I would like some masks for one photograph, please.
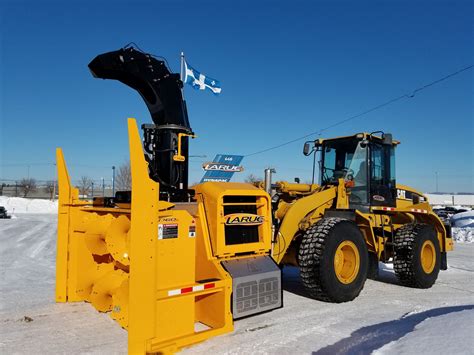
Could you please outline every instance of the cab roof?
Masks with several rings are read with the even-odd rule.
[[[315,141],[317,141],[321,144],[326,141],[332,141],[346,139],[350,139],[350,138],[359,140],[366,139],[370,140],[371,139],[377,141],[383,141],[383,138],[379,135],[377,135],[365,132],[361,132],[363,133],[358,133],[353,135],[347,136],[342,136],[333,138],[329,138],[323,139],[325,138],[320,138]],[[394,140],[392,140],[392,144],[396,145],[400,144],[400,141]]]

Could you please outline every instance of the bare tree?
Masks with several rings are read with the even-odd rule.
[[[86,176],[82,176],[79,182],[79,187],[78,185],[80,195],[87,196],[92,186],[92,179]]]
[[[249,174],[244,180],[244,182],[254,184],[254,183],[262,181],[262,180],[255,175],[253,174]]]
[[[30,192],[35,192],[37,189],[36,180],[33,178],[23,178],[20,182],[19,184],[20,190],[23,195],[23,197],[27,197]]]
[[[131,185],[132,180],[131,179],[131,166],[129,161],[127,161],[120,166],[119,165],[116,175],[116,182],[117,190],[128,191],[130,191],[132,186]]]
[[[54,196],[53,196],[55,192],[55,181],[51,180],[50,180],[48,181],[47,181],[44,188],[45,192],[46,192],[50,195],[50,199],[52,200]]]

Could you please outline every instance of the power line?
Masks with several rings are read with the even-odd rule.
[[[436,80],[413,90],[411,94],[406,94],[396,97],[362,112],[339,121],[322,129],[310,133],[305,135],[283,143],[258,151],[245,155],[247,157],[259,154],[283,147],[290,144],[309,137],[318,134],[320,134],[325,131],[342,124],[355,119],[389,105],[400,100],[409,98],[413,98],[417,93],[437,84],[459,74],[472,68],[474,65],[470,65],[459,70],[455,72],[449,74]]]

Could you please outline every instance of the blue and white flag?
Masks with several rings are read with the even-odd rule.
[[[213,94],[218,95],[221,93],[221,87],[220,82],[205,75],[199,72],[190,66],[184,60],[185,71],[185,75],[184,82],[191,85],[194,89],[199,90],[205,90],[207,89],[213,92]]]

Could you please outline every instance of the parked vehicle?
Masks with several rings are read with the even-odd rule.
[[[4,208],[6,207],[0,206],[0,219],[10,219],[11,217],[12,216],[8,215],[7,210]]]

